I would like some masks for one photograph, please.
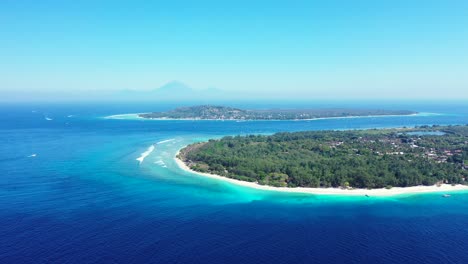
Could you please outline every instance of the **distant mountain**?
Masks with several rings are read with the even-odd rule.
[[[198,89],[194,89],[186,84],[179,81],[171,81],[156,89],[149,91],[124,90],[118,93],[117,96],[122,99],[129,100],[166,100],[177,101],[200,100],[217,100],[221,99],[226,98],[226,93],[221,90],[216,88]]]
[[[161,95],[167,94],[168,95],[172,95],[175,93],[184,94],[182,93],[187,93],[192,94],[190,93],[195,93],[196,91],[187,85],[181,82],[177,81],[172,81],[156,89],[151,93],[153,93]]]

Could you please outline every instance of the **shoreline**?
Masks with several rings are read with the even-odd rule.
[[[124,119],[131,120],[142,120],[146,119],[139,116],[139,115],[145,113],[129,113],[125,114],[118,114],[101,117],[104,119],[113,119],[120,120]]]
[[[119,114],[102,117],[105,119],[116,119],[139,120],[167,121],[222,121],[245,122],[251,122],[266,121],[264,122],[273,121],[309,121],[321,120],[336,119],[343,119],[366,118],[391,117],[412,117],[417,116],[436,115],[440,114],[436,113],[418,112],[420,113],[416,113],[404,115],[377,115],[355,116],[321,117],[305,119],[283,119],[285,120],[277,119],[223,119],[212,119],[190,118],[147,118],[138,116],[141,114],[147,114],[145,113],[139,113]]]
[[[265,185],[261,185],[257,183],[244,181],[213,174],[198,172],[191,169],[180,159],[177,157],[182,149],[186,147],[186,146],[178,150],[174,158],[179,168],[185,171],[201,176],[213,179],[221,180],[227,182],[240,186],[261,190],[270,191],[319,195],[331,195],[354,196],[366,196],[384,197],[402,195],[410,195],[428,193],[463,191],[468,191],[468,185],[457,185],[443,184],[439,186],[436,185],[430,186],[394,187],[390,189],[383,188],[379,189],[352,189],[330,188],[291,187],[277,187]]]

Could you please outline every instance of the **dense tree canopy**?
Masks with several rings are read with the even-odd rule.
[[[468,126],[426,127],[411,129],[385,129],[341,131],[318,131],[287,133],[279,133],[269,136],[260,136],[254,135],[229,137],[191,145],[182,150],[180,156],[193,170],[212,173],[232,178],[276,186],[330,187],[349,186],[359,188],[379,188],[397,186],[433,185],[441,182],[454,184],[465,183],[464,179],[468,174],[466,165],[468,161]]]

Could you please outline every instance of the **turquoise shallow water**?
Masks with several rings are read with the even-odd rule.
[[[439,114],[404,117],[382,117],[304,121],[249,122],[109,120],[101,118],[107,115],[165,109],[173,106],[130,105],[10,105],[1,107],[0,138],[0,263],[7,263],[218,263],[376,263],[467,263],[466,249],[468,233],[468,194],[463,192],[455,193],[447,199],[436,193],[419,195],[375,198],[290,194],[256,190],[194,175],[179,169],[173,159],[175,152],[185,144],[225,135],[325,129],[348,129],[409,126],[431,124],[468,124],[468,110],[464,105],[436,105],[412,104],[410,109]],[[140,165],[136,159],[153,144],[155,148]],[[45,120],[45,115],[53,120]],[[34,153],[37,157],[27,157]]]

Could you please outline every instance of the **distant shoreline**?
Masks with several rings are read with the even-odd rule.
[[[187,119],[191,120],[196,119],[211,120],[215,119],[226,120],[238,120],[242,121],[247,120],[310,120],[318,118],[343,117],[374,116],[405,115],[415,114],[419,112],[408,110],[395,110],[373,109],[334,108],[300,109],[245,109],[219,105],[194,105],[196,106],[180,107],[168,111],[158,112],[152,112],[138,115],[141,117],[151,119]]]
[[[355,189],[327,188],[292,187],[277,187],[266,185],[261,185],[257,183],[238,180],[214,174],[198,172],[191,169],[185,164],[185,162],[178,158],[178,156],[181,150],[187,146],[184,146],[178,150],[174,158],[179,168],[185,171],[201,176],[224,181],[237,185],[260,190],[293,193],[297,193],[319,195],[331,195],[354,196],[367,196],[384,197],[409,194],[407,195],[429,193],[447,192],[462,191],[468,191],[468,185],[457,185],[443,184],[439,186],[435,185],[431,186],[394,187],[390,189],[383,188],[379,189]]]
[[[146,119],[139,116],[139,115],[144,113],[129,113],[125,114],[118,114],[101,117],[104,119],[122,119],[133,120],[140,119],[138,120]]]
[[[165,121],[222,121],[245,122],[253,122],[266,121],[264,122],[273,121],[311,121],[319,120],[338,119],[348,119],[365,118],[388,117],[399,117],[416,116],[435,115],[439,115],[436,113],[432,113],[421,112],[417,113],[404,115],[374,115],[354,116],[332,117],[322,117],[307,119],[254,119],[243,120],[241,119],[213,119],[191,118],[149,118],[139,116],[145,113],[137,113],[121,114],[106,116],[102,118],[106,119],[115,119],[138,120],[142,120]]]

